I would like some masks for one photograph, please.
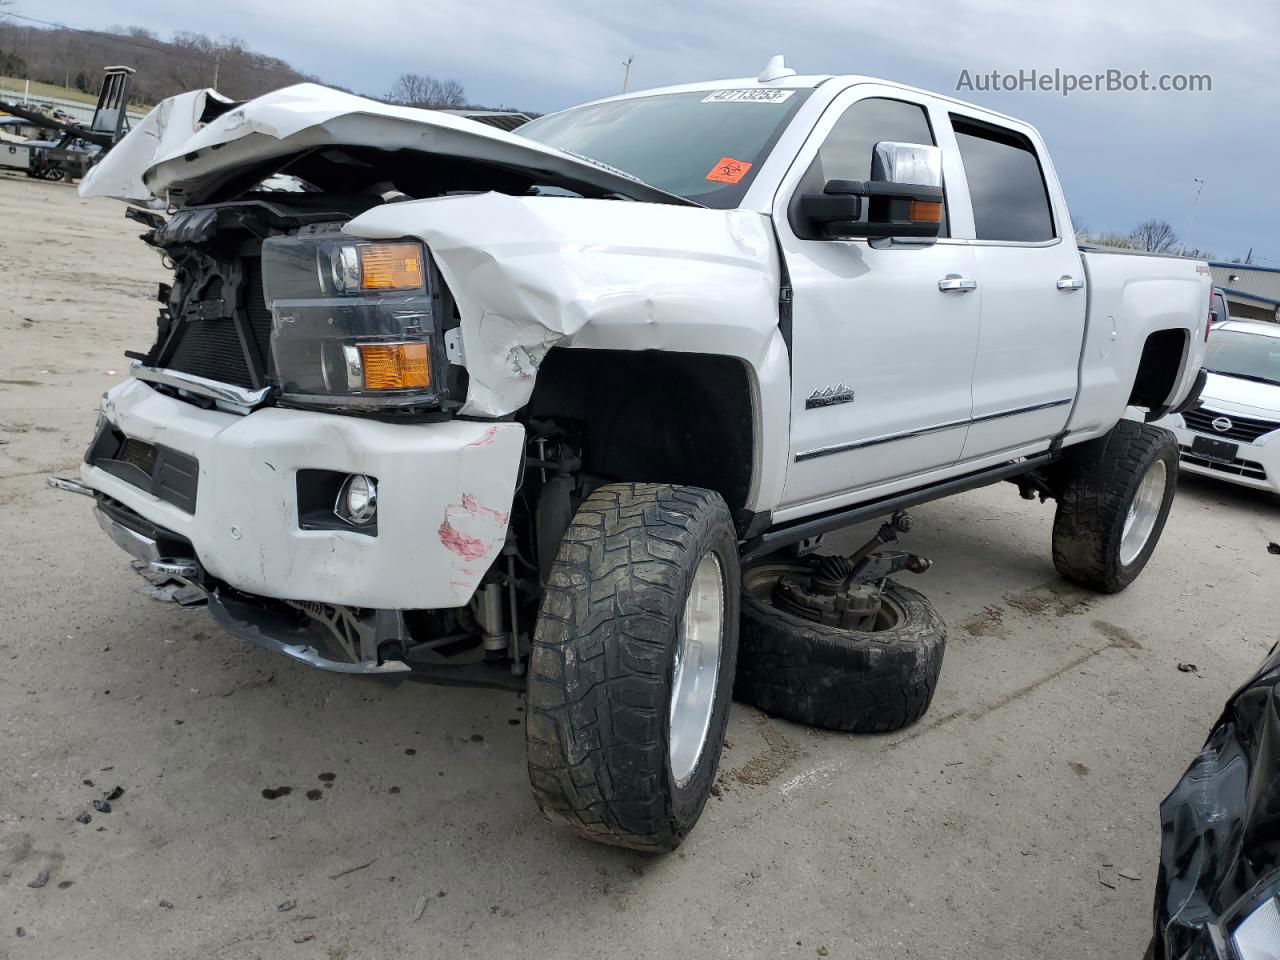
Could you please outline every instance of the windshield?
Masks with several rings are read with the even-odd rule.
[[[783,128],[810,90],[755,87],[637,97],[578,107],[532,121],[516,130],[519,135],[617,168],[657,188],[714,208],[736,207]]]
[[[1249,333],[1240,331],[1219,329],[1210,332],[1204,366],[1211,372],[1271,383],[1280,385],[1280,337]]]

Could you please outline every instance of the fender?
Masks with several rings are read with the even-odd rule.
[[[756,460],[751,508],[766,510],[777,503],[785,473],[785,458],[765,458],[760,451],[787,449],[790,379],[787,350],[777,323],[781,270],[771,225],[761,213],[606,200],[488,193],[403,202],[374,208],[345,225],[346,234],[371,239],[418,237],[428,246],[459,308],[464,362],[471,382],[462,415],[493,418],[510,415],[528,403],[540,364],[551,347],[688,352],[736,357],[748,367],[755,392]]]
[[[1115,423],[1118,412],[1124,410],[1138,374],[1144,348],[1150,335],[1167,330],[1185,331],[1186,339],[1171,392],[1160,406],[1172,409],[1192,391],[1203,361],[1211,281],[1203,261],[1148,254],[1085,251],[1081,254],[1088,275],[1088,323],[1081,356],[1079,398],[1067,426],[1072,444],[1106,433]],[[1187,317],[1195,317],[1197,322],[1189,327]]]

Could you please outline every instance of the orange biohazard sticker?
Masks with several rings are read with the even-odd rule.
[[[751,168],[753,163],[738,161],[728,157],[722,157],[705,177],[707,181],[730,184],[738,184]]]

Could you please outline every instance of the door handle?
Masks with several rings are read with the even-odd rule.
[[[1082,289],[1084,286],[1084,280],[1075,278],[1068,275],[1064,275],[1057,280],[1056,286],[1058,290],[1071,291]]]
[[[942,292],[957,292],[962,293],[971,291],[977,288],[977,280],[962,277],[958,275],[952,274],[947,276],[938,282],[938,289]]]

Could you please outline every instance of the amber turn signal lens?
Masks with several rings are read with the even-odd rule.
[[[940,223],[942,218],[942,203],[938,202],[912,200],[909,205],[908,220],[918,222]]]
[[[422,342],[407,343],[359,345],[363,371],[363,385],[366,390],[398,390],[430,387],[431,381],[428,348],[427,344]]]
[[[411,242],[364,244],[358,247],[363,289],[376,290],[420,289],[423,285],[422,249],[419,244]]]

